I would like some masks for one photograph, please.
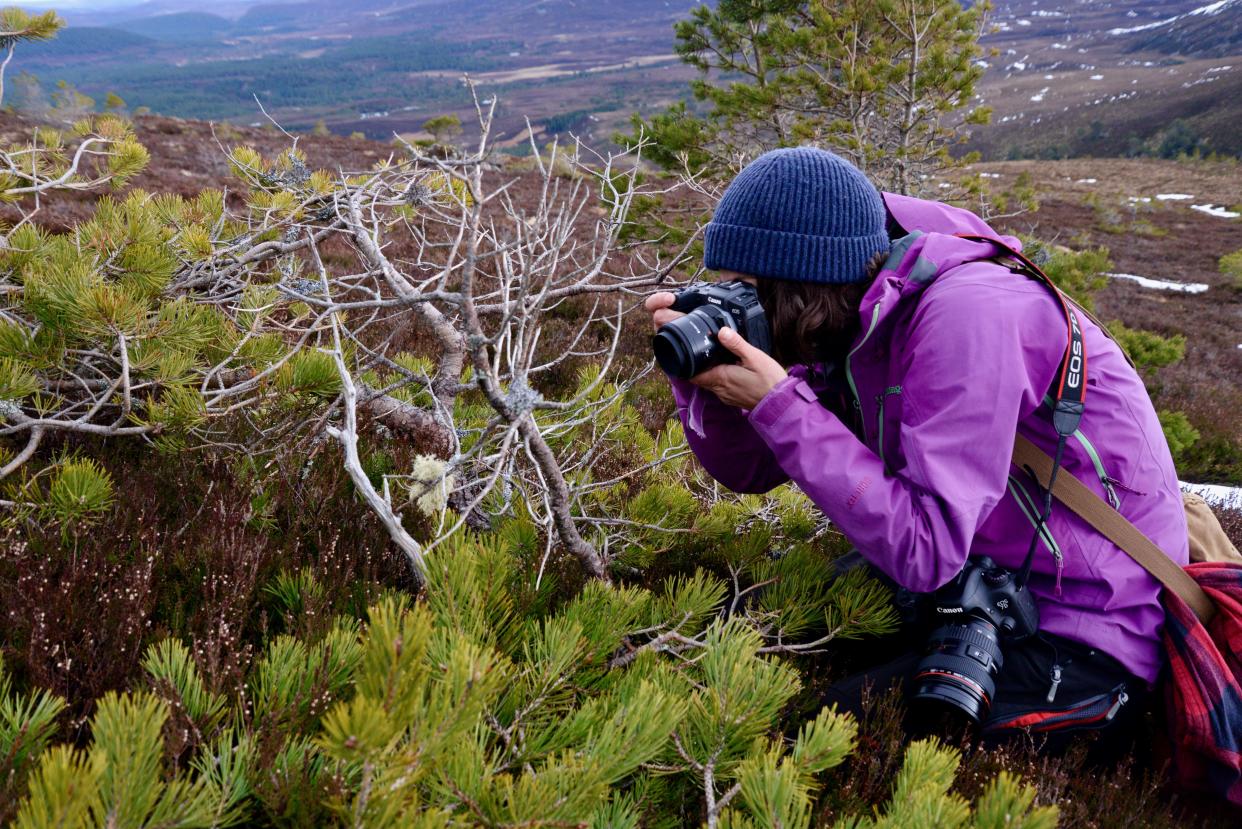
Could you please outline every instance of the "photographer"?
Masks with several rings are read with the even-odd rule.
[[[734,358],[684,379],[669,376],[689,444],[710,475],[737,492],[764,492],[789,480],[798,485],[851,541],[868,563],[904,589],[959,601],[936,610],[971,617],[967,626],[939,628],[928,642],[887,665],[833,686],[828,699],[857,713],[865,685],[904,681],[907,698],[967,713],[990,739],[1035,730],[1055,749],[1074,731],[1099,730],[1102,746],[1120,747],[1160,671],[1161,587],[1140,565],[1068,510],[1049,504],[1037,482],[1010,461],[1017,433],[1053,456],[1061,433],[1060,474],[1073,475],[1111,503],[1181,565],[1188,561],[1186,522],[1171,455],[1144,385],[1115,343],[1079,309],[1066,310],[1050,287],[1002,263],[1006,252],[995,244],[958,235],[987,236],[1017,250],[1019,240],[998,235],[976,215],[946,205],[879,192],[855,167],[830,152],[801,147],[767,152],[743,170],[726,190],[705,233],[705,264],[724,284],[737,279],[754,286],[771,341],[760,348],[725,324],[716,339]],[[1068,359],[1067,314],[1087,356],[1085,408],[1073,431],[1053,427],[1054,384]],[[1031,618],[995,624],[975,608],[1002,595],[1031,603]],[[656,293],[645,302],[658,330],[681,318],[671,293]],[[976,634],[1000,640],[981,656],[972,643]]]

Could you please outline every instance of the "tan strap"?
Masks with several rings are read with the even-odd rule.
[[[1128,554],[1166,587],[1183,599],[1205,625],[1213,618],[1216,608],[1211,599],[1187,573],[1140,530],[1063,467],[1058,472],[1053,494],[1062,503]],[[1041,486],[1047,487],[1053,464],[1052,458],[1021,435],[1017,435],[1012,460],[1018,467],[1029,467],[1036,475]]]

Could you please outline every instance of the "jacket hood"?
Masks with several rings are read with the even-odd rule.
[[[1021,243],[1013,237],[1001,236],[982,219],[970,211],[941,203],[885,192],[882,196],[890,221],[890,228],[895,225],[897,230],[894,234],[890,229],[890,236],[897,238],[915,231],[926,233],[985,235],[1002,239],[1020,251]]]
[[[1004,254],[1000,248],[989,243],[963,239],[959,234],[989,236],[1021,251],[1021,242],[1015,237],[1000,234],[979,217],[967,210],[936,202],[886,192],[882,195],[888,215],[890,232],[893,238],[890,255],[864,296],[860,306],[861,327],[860,338],[875,332],[905,299],[916,296],[940,275],[962,264],[993,258]]]

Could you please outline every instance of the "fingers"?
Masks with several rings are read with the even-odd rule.
[[[661,309],[653,312],[653,321],[657,329],[663,325],[676,319],[685,316],[685,314],[665,309]]]
[[[736,369],[736,367],[724,365],[717,365],[698,374],[690,378],[690,382],[696,385],[713,390],[722,386],[730,369]]]
[[[672,305],[675,300],[675,295],[670,292],[657,292],[647,297],[644,302],[644,308],[650,312],[654,312]]]
[[[717,336],[720,343],[731,352],[745,362],[751,355],[755,349],[742,336],[732,329],[726,328],[722,328]]]
[[[672,292],[658,292],[647,297],[644,303],[644,308],[652,313],[653,325],[656,330],[671,321],[684,315],[683,313],[669,310],[676,298]]]

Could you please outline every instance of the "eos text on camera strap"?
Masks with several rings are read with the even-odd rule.
[[[1017,584],[1024,587],[1029,577],[1038,541],[1050,515],[1055,483],[1068,439],[1077,430],[1083,416],[1085,399],[1087,358],[1080,322],[1072,305],[1047,274],[1022,253],[999,239],[990,236],[960,233],[955,235],[962,239],[990,244],[1002,251],[1004,257],[1014,260],[1019,265],[1010,269],[1044,284],[1057,300],[1066,319],[1067,333],[1067,346],[1049,392],[1052,402],[1052,423],[1058,437],[1048,486],[1044,489],[1044,503],[1025,560],[1016,577]],[[1028,472],[1039,487],[1039,478],[1028,468]],[[1056,590],[1060,592],[1059,567]]]

